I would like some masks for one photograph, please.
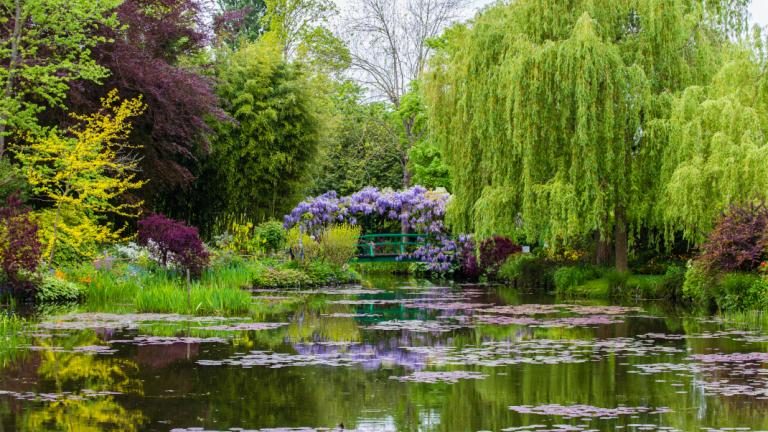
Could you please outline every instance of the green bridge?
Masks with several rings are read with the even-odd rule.
[[[358,249],[357,262],[392,262],[396,261],[405,262],[416,262],[420,260],[408,257],[405,255],[413,252],[420,247],[428,244],[430,239],[429,234],[417,234],[387,233],[385,234],[366,234],[359,237],[357,247]]]

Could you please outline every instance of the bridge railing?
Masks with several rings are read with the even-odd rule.
[[[368,234],[360,236],[357,244],[358,250],[358,261],[367,261],[390,260],[405,256],[410,253],[427,244],[429,239],[429,235],[416,233],[412,234],[392,233],[384,234]]]

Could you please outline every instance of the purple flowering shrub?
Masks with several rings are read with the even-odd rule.
[[[17,195],[12,195],[7,199],[5,207],[0,207],[0,267],[8,281],[14,288],[29,288],[21,282],[21,275],[25,272],[33,273],[39,264],[42,251],[38,235],[38,226],[30,219],[30,209],[24,206]]]
[[[495,277],[501,266],[507,259],[511,255],[522,251],[522,247],[516,244],[508,238],[500,236],[496,236],[486,239],[481,242],[479,246],[479,264],[490,277]]]
[[[209,265],[210,255],[199,236],[197,228],[188,226],[182,222],[173,220],[159,214],[153,214],[138,222],[138,244],[148,247],[151,252],[152,257],[164,267],[176,266],[189,271],[194,276],[200,276],[203,270]]]
[[[316,197],[311,197],[298,204],[284,219],[284,226],[288,229],[299,224],[303,225],[308,232],[317,232],[327,225],[346,222],[357,226],[360,219],[373,216],[403,223],[413,232],[433,234],[440,234],[445,232],[443,221],[446,205],[450,196],[447,192],[430,191],[419,185],[403,191],[383,191],[373,187],[367,187],[349,196],[339,197],[334,190]]]
[[[429,271],[444,272],[453,270],[464,239],[451,239],[443,222],[446,206],[450,196],[447,192],[430,191],[420,185],[402,191],[380,190],[374,187],[367,187],[348,196],[339,197],[334,190],[316,197],[311,197],[298,204],[284,219],[284,226],[288,229],[301,224],[306,232],[319,233],[325,226],[341,223],[358,225],[363,221],[380,220],[397,222],[397,226],[406,226],[410,232],[422,233],[430,236],[429,244],[420,248],[408,255],[427,262]]]
[[[768,208],[763,204],[751,204],[744,206],[732,206],[721,215],[715,227],[709,235],[707,240],[702,246],[702,251],[699,259],[707,268],[725,271],[754,271],[758,269],[762,262],[768,258]]]

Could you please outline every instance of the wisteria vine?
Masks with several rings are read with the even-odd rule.
[[[429,235],[434,240],[407,255],[425,262],[431,271],[444,272],[449,271],[461,255],[464,248],[472,246],[468,236],[460,236],[455,239],[451,238],[444,223],[445,210],[451,195],[444,191],[429,190],[421,186],[415,186],[402,191],[383,190],[373,187],[367,187],[348,196],[339,197],[335,191],[330,191],[316,197],[310,197],[299,203],[284,219],[284,226],[288,229],[301,224],[308,232],[314,232],[327,225],[344,222],[356,225],[361,217],[375,215],[405,224],[410,231]]]

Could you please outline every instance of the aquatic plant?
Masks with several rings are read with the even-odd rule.
[[[489,376],[479,372],[467,371],[418,371],[409,375],[401,376],[390,376],[389,379],[404,382],[433,383],[437,383],[456,384],[459,380],[474,379],[483,379]]]

